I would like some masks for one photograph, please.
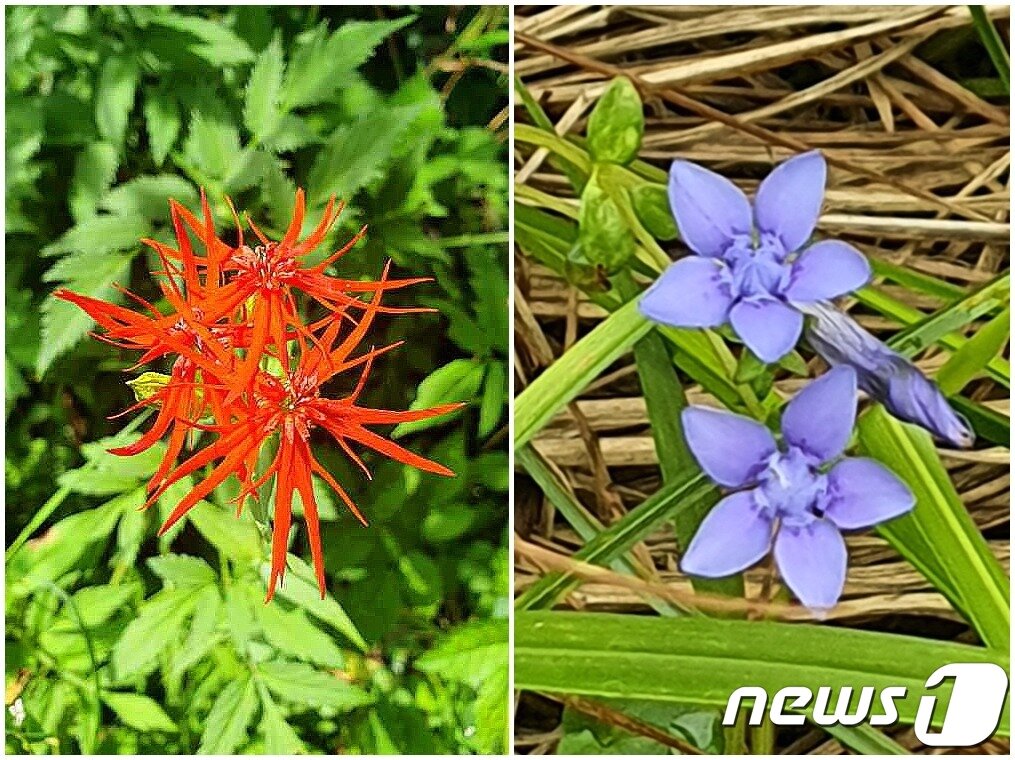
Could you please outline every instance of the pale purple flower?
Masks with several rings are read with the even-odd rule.
[[[938,438],[955,447],[968,448],[975,442],[975,436],[968,422],[952,408],[936,384],[926,377],[915,365],[870,334],[846,314],[826,303],[815,303],[804,308],[804,312],[810,317],[805,334],[807,341],[818,354],[832,365],[847,365],[856,369],[859,388],[884,405],[894,417],[923,427]]]
[[[804,319],[796,306],[839,296],[863,286],[871,276],[870,266],[860,251],[841,241],[821,241],[799,251],[814,231],[823,198],[826,174],[825,161],[819,152],[813,151],[793,157],[776,167],[760,184],[753,207],[742,191],[724,177],[687,161],[675,161],[670,169],[669,194],[671,207],[684,242],[696,255],[683,258],[668,268],[640,301],[640,310],[648,318],[676,327],[717,327],[728,321],[749,349],[764,362],[775,362],[793,349],[801,333]]]
[[[840,365],[808,385],[787,406],[782,418],[782,443],[778,443],[766,426],[749,418],[700,406],[687,407],[682,414],[685,435],[690,449],[705,473],[720,485],[737,490],[723,498],[704,519],[680,562],[683,571],[694,576],[721,577],[741,572],[773,551],[782,579],[806,608],[824,610],[834,607],[842,593],[848,556],[841,531],[868,527],[906,513],[914,506],[914,496],[899,478],[874,459],[841,457],[851,435],[856,415],[856,372],[850,367]]]

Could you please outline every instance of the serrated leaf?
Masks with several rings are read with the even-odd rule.
[[[203,536],[228,558],[240,562],[248,562],[260,558],[262,550],[261,538],[256,526],[249,518],[237,517],[231,512],[219,508],[208,502],[201,501],[188,513],[187,518]]]
[[[110,58],[104,63],[100,74],[95,96],[95,120],[100,136],[105,140],[118,148],[122,147],[130,113],[132,109],[138,78],[138,67],[135,59],[115,56]]]
[[[211,178],[222,179],[230,173],[240,157],[241,148],[239,133],[236,127],[221,116],[206,115],[201,112],[195,112],[191,120],[189,132],[184,148],[187,158],[198,166]]]
[[[320,707],[328,707],[338,710],[349,711],[372,702],[373,698],[366,691],[343,680],[337,676],[317,670],[307,664],[274,661],[258,664],[257,669],[258,677],[270,691],[281,699],[298,704]]]
[[[462,624],[452,630],[415,662],[415,667],[420,670],[437,675],[446,680],[478,686],[499,668],[506,667],[508,652],[508,625],[506,619],[493,619]]]
[[[101,699],[107,704],[126,726],[143,732],[152,731],[175,732],[179,729],[170,717],[159,704],[149,697],[140,694],[104,691]]]
[[[100,208],[121,216],[133,218],[160,219],[168,218],[169,211],[168,200],[172,198],[187,206],[193,207],[198,201],[198,194],[193,185],[181,177],[169,174],[138,177],[114,188],[104,195],[99,203]]]
[[[342,668],[346,661],[342,652],[331,637],[311,622],[302,610],[285,611],[278,604],[258,605],[255,611],[265,639],[280,652],[317,665],[332,668]]]
[[[286,562],[288,570],[283,581],[277,590],[277,594],[298,606],[314,617],[327,623],[343,634],[361,651],[367,650],[367,644],[341,605],[330,595],[321,598],[313,570],[302,559],[288,553]],[[270,564],[264,561],[260,569],[261,575],[266,581],[270,572]]]
[[[242,680],[229,683],[221,692],[212,707],[207,719],[198,752],[200,754],[231,755],[247,738],[247,729],[255,715],[258,703],[254,682],[249,676]]]
[[[75,592],[72,598],[83,625],[90,627],[103,623],[119,610],[123,608],[132,597],[137,593],[139,586],[134,583],[126,583],[118,586],[111,586],[107,585],[86,587]],[[73,617],[73,613],[68,613]]]
[[[223,183],[224,189],[230,193],[238,193],[260,183],[277,164],[277,159],[266,151],[254,148],[246,148],[239,153],[232,169]]]
[[[173,642],[179,640],[184,623],[193,611],[200,592],[199,588],[162,590],[146,602],[141,608],[138,615],[127,627],[114,647],[112,654],[112,665],[117,678],[122,680],[151,669],[159,655]]]
[[[349,199],[361,188],[380,176],[405,132],[420,112],[420,105],[380,108],[362,117],[352,124],[339,127],[320,151],[310,171],[308,187],[312,188],[312,198],[315,203],[324,201],[331,195]]]
[[[322,138],[312,129],[305,119],[292,114],[286,114],[278,122],[273,132],[265,137],[261,142],[265,147],[277,153],[293,151],[311,144],[322,142]]]
[[[410,406],[411,410],[423,409],[442,404],[473,401],[481,388],[486,371],[486,365],[470,359],[457,359],[446,364],[431,373],[420,383],[416,397]],[[446,422],[452,415],[446,415],[436,418],[398,424],[391,434],[395,438]]]
[[[189,51],[216,66],[240,64],[253,60],[254,55],[247,43],[233,32],[226,24],[219,20],[213,21],[199,16],[172,13],[156,16],[152,21],[153,26],[161,26],[183,32],[193,39],[185,45]]]
[[[140,216],[99,215],[85,220],[73,226],[57,239],[41,250],[42,255],[48,257],[71,253],[95,254],[113,251],[119,251],[140,246],[139,240],[150,233],[150,225],[148,220]],[[49,278],[48,281],[61,278]]]
[[[195,610],[188,637],[174,656],[171,671],[174,677],[179,677],[208,653],[218,640],[215,634],[222,605],[218,586],[208,586],[201,591],[195,606]]]
[[[376,48],[389,36],[415,20],[415,15],[387,21],[349,21],[331,35],[327,35],[327,24],[323,23],[298,38],[295,55],[291,61],[283,90],[283,101],[286,110],[320,103],[329,100],[352,72],[369,59]]]
[[[119,162],[118,151],[114,145],[106,142],[96,142],[88,145],[79,153],[75,162],[74,174],[68,196],[68,202],[72,216],[77,222],[93,215],[97,209],[99,200],[113,182]]]
[[[261,727],[264,735],[265,751],[268,755],[287,756],[305,752],[306,748],[293,727],[287,722],[276,704],[266,689],[262,687],[260,690],[261,694],[262,716]]]
[[[145,102],[143,107],[151,154],[156,165],[161,165],[165,160],[173,146],[179,134],[182,123],[179,107],[176,101],[169,93],[161,91],[146,94]]]
[[[203,586],[216,582],[216,575],[212,568],[203,559],[187,555],[167,554],[147,559],[147,564],[164,582],[178,588]]]
[[[270,45],[260,55],[251,72],[246,88],[244,111],[244,124],[256,138],[263,138],[274,130],[282,115],[279,107],[285,63],[280,33],[276,32]]]

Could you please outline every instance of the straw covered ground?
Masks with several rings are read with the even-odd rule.
[[[665,170],[677,156],[721,172],[750,194],[775,163],[808,148],[821,148],[829,163],[828,190],[817,234],[851,241],[871,259],[913,274],[909,279],[878,276],[869,293],[842,305],[883,340],[997,278],[1008,268],[1010,148],[1008,103],[965,7],[536,6],[517,9],[515,53],[518,77],[561,135],[584,135],[589,112],[613,75],[624,72],[639,88],[647,108],[641,159]],[[533,440],[534,447],[557,470],[575,497],[606,526],[613,523],[661,487],[659,464],[635,364],[629,353],[599,376]],[[584,581],[558,604],[568,608],[636,614],[651,613],[650,595],[678,598],[691,592],[690,580],[679,572],[676,540],[669,525],[653,533],[632,551],[642,566],[637,578],[572,562],[569,558],[584,542],[524,472],[516,475],[516,592],[521,593],[550,569],[574,569]],[[842,603],[831,612],[828,624],[968,642],[977,638],[940,593],[877,534],[865,532],[847,537],[851,562]],[[607,312],[522,247],[516,251],[515,377],[518,393],[605,317]],[[1009,449],[981,438],[972,450],[939,449],[939,454],[965,506],[1006,569],[1009,556]],[[574,192],[545,149],[518,141],[514,155],[518,203],[573,217],[579,204]],[[517,705],[516,740],[520,752],[556,752],[562,735],[563,698],[525,692]],[[1006,347],[990,371],[965,386],[963,396],[1008,419],[1010,394],[999,376],[1007,372]],[[845,748],[820,730],[778,736],[775,752],[841,755]],[[641,737],[657,738],[652,727],[574,699],[568,707]],[[770,601],[782,586],[768,563],[745,574],[746,599]],[[917,364],[931,377],[953,353],[939,343],[916,355]],[[793,395],[806,379],[781,371],[774,387],[783,398]],[[891,735],[910,751],[926,751],[906,728]],[[691,403],[716,403],[688,379],[684,384]],[[994,739],[975,751],[1007,754],[1007,740]],[[1008,7],[987,10],[999,28],[1008,28]],[[960,328],[967,339],[984,326],[987,316]],[[531,114],[518,99],[516,123],[533,124]],[[805,350],[812,377],[824,365]],[[685,250],[679,242],[662,245],[675,258]]]

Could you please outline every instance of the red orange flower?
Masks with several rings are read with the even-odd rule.
[[[389,280],[389,263],[378,281],[343,280],[325,274],[329,264],[347,252],[362,237],[365,227],[352,241],[314,266],[305,266],[300,259],[321,243],[339,213],[332,198],[319,225],[304,242],[298,241],[305,211],[303,190],[299,190],[291,223],[281,242],[272,242],[251,222],[261,245],[252,249],[244,243],[242,231],[234,248],[217,237],[207,200],[202,192],[202,221],[175,201],[169,201],[177,247],[146,239],[162,260],[160,289],[171,311],[165,315],[140,297],[124,291],[145,313],[60,289],[55,295],[83,308],[105,332],[97,337],[120,347],[144,352],[135,366],[173,356],[172,373],[165,386],[130,409],[153,405],[159,409],[152,427],[134,443],[111,451],[121,455],[138,454],[168,435],[166,454],[148,484],[149,507],[173,484],[211,467],[174,509],[159,532],[163,533],[233,474],[240,481],[237,509],[273,477],[275,481],[271,572],[267,602],[283,578],[294,497],[298,494],[302,503],[311,551],[321,594],[326,592],[317,503],[312,486],[313,474],[329,485],[363,524],[366,519],[345,490],[314,456],[310,443],[312,430],[321,429],[369,476],[368,468],[352,446],[359,446],[425,471],[450,476],[450,469],[414,453],[373,430],[371,426],[434,418],[460,408],[460,403],[413,411],[376,410],[357,403],[377,357],[400,343],[356,353],[378,313],[408,313],[425,309],[390,308],[380,303],[384,292],[424,281],[420,278]],[[343,398],[322,397],[322,386],[341,372],[359,371],[355,390]],[[324,317],[309,323],[301,319],[295,297],[303,292],[324,311]],[[194,429],[214,435],[213,441],[179,461],[189,435]],[[271,463],[258,472],[263,447],[278,440]],[[204,252],[194,252],[187,228],[202,244]]]

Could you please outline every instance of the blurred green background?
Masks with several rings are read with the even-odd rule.
[[[337,752],[491,753],[503,751],[507,727],[507,156],[507,12],[503,7],[285,7],[181,8],[129,7],[16,7],[6,9],[6,720],[8,752],[56,753]],[[393,409],[464,400],[471,405],[450,419],[395,430],[400,442],[455,469],[459,477],[443,480],[373,457],[374,481],[365,481],[331,445],[314,447],[372,521],[367,530],[324,496],[324,539],[330,596],[321,602],[305,564],[295,557],[284,587],[272,605],[263,605],[266,542],[263,527],[224,508],[236,484],[222,489],[160,540],[154,532],[186,485],[146,512],[136,511],[161,450],[125,459],[104,452],[130,419],[107,419],[134,401],[122,371],[136,358],[87,337],[88,317],[48,295],[57,286],[118,301],[114,281],[154,299],[153,260],[138,238],[168,239],[168,197],[195,208],[201,186],[208,191],[223,239],[234,240],[225,194],[272,235],[286,228],[297,186],[307,188],[309,231],[332,192],[350,204],[318,255],[323,256],[368,223],[368,238],[338,263],[341,275],[376,278],[390,256],[395,276],[429,275],[433,281],[392,298],[391,303],[433,305],[440,313],[386,318],[371,340],[378,345],[404,338],[407,345],[378,361],[363,403]],[[290,549],[298,558],[308,555],[301,527]]]

